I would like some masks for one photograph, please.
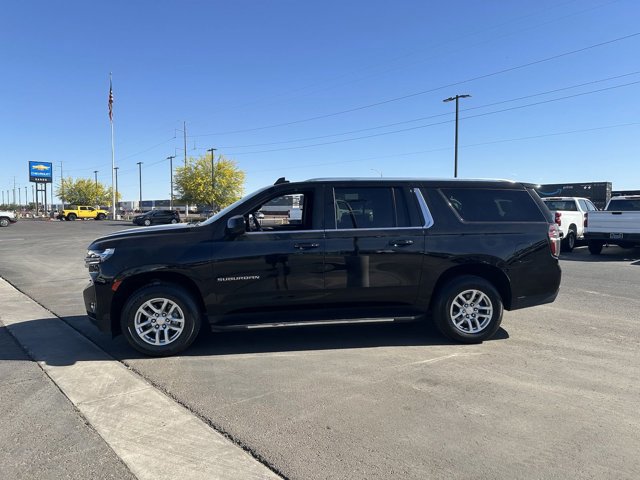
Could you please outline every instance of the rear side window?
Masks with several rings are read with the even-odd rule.
[[[399,188],[383,187],[356,187],[348,188],[334,188],[336,227],[338,229],[396,228],[401,227],[410,227],[412,223],[409,207],[403,191]]]
[[[471,222],[542,222],[547,220],[527,191],[521,190],[488,189],[470,188],[454,188],[452,189],[442,189],[441,192],[455,211],[463,220]]]

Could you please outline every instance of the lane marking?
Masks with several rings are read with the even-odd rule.
[[[280,479],[280,477],[189,411],[110,356],[63,321],[0,278],[0,321],[59,388],[139,480],[195,480],[214,479],[229,480]]]

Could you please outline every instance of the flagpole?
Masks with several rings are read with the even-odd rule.
[[[114,138],[114,131],[112,109],[113,100],[112,87],[112,75],[110,71],[110,81],[109,104],[110,109],[109,111],[110,115],[111,139],[112,173],[112,219],[116,220],[117,216],[116,211],[116,203],[115,180],[115,161]]]

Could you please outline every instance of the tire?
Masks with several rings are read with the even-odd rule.
[[[67,215],[67,220],[70,221],[75,221],[77,218],[76,214],[75,214],[72,213]]]
[[[144,223],[145,226],[149,226],[151,225],[151,221],[149,219],[145,219],[143,223]]]
[[[165,283],[157,283],[142,288],[134,292],[125,303],[121,317],[121,329],[127,341],[133,348],[142,353],[151,356],[169,356],[181,352],[191,345],[197,336],[201,325],[201,312],[191,294],[177,285]],[[170,322],[164,316],[169,313],[176,319]]]
[[[99,213],[95,219],[100,221],[105,219],[106,217],[106,215],[102,213]]]
[[[178,222],[175,218],[173,219],[172,219],[170,223],[173,224],[179,223]]]
[[[0,227],[5,227],[9,226],[10,222],[8,218],[6,217],[1,217],[0,220]]]
[[[493,285],[483,278],[469,275],[463,275],[453,279],[443,286],[435,300],[432,311],[434,323],[443,335],[457,342],[470,344],[479,343],[490,338],[496,333],[500,326],[503,314],[503,306],[501,297]]]
[[[588,242],[588,246],[589,252],[593,255],[599,255],[601,252],[603,247],[603,243],[604,242],[592,240]]]
[[[568,253],[572,252],[575,247],[576,243],[576,235],[574,231],[573,230],[569,230],[567,236],[562,240],[561,245],[561,250]]]

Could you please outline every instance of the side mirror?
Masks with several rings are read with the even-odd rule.
[[[235,237],[245,233],[246,229],[244,216],[237,215],[229,218],[227,224],[226,230],[228,235]]]

